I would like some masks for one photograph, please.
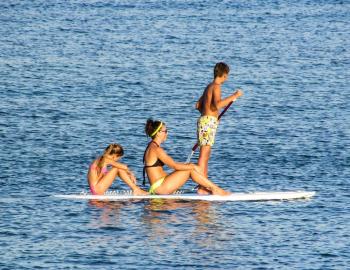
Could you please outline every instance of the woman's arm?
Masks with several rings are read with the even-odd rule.
[[[185,170],[192,170],[196,167],[195,166],[194,164],[188,164],[175,162],[163,149],[159,147],[159,148],[156,149],[157,157],[165,164],[169,167],[173,169],[178,171]]]

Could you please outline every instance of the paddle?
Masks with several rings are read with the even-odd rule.
[[[198,147],[198,143],[196,143],[192,148],[192,150],[188,157],[186,161],[186,163],[189,163],[194,153]],[[218,120],[220,120],[220,119],[229,108],[232,105],[233,101],[231,101],[224,109],[220,114],[218,117]]]

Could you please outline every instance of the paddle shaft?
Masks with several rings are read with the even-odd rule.
[[[229,108],[232,104],[233,102],[232,100],[224,109],[220,114],[218,117],[218,120],[220,120],[220,119]],[[197,143],[193,146],[192,151],[195,152],[198,147],[198,143]]]

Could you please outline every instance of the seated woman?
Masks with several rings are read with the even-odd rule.
[[[152,194],[171,194],[177,190],[187,182],[190,177],[193,181],[209,190],[212,195],[228,195],[230,193],[220,188],[205,177],[198,166],[193,164],[177,163],[162,149],[161,145],[167,138],[167,129],[165,123],[148,119],[145,128],[145,132],[152,140],[147,147],[144,154],[144,182],[146,172],[151,186],[149,192]],[[175,171],[168,175],[163,169],[163,164],[175,170]]]
[[[104,151],[103,155],[94,160],[90,166],[88,173],[88,181],[90,188],[91,193],[94,195],[103,195],[112,184],[115,179],[119,176],[132,190],[134,195],[145,195],[149,193],[139,188],[136,184],[136,179],[133,173],[129,170],[127,166],[121,163],[117,162],[124,154],[123,148],[118,144],[110,144]],[[110,166],[111,168],[109,171],[106,166]]]

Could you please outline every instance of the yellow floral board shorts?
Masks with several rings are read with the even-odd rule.
[[[197,133],[198,145],[201,146],[210,145],[208,146],[213,146],[213,145],[215,141],[215,137],[218,126],[218,121],[216,117],[212,116],[202,116],[198,119],[197,124]]]

